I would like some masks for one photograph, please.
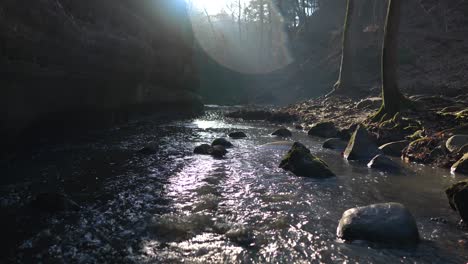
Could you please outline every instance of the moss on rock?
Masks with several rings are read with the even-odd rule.
[[[279,167],[285,170],[291,171],[294,174],[298,176],[320,178],[331,177],[335,175],[329,168],[325,162],[311,154],[310,150],[302,144],[298,142],[295,142],[292,147],[280,163]]]

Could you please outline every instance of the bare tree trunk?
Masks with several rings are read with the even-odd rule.
[[[241,45],[242,41],[242,5],[241,0],[238,0],[238,24],[239,38],[239,42]]]
[[[305,30],[306,33],[307,25],[307,20],[306,5],[306,1],[304,0],[301,1],[302,15],[302,21],[301,21],[302,23],[301,28],[303,25],[303,29]]]
[[[354,23],[355,15],[355,0],[347,0],[347,8],[345,21],[343,30],[342,49],[342,53],[340,69],[338,81],[335,84],[331,93],[327,94],[329,95],[337,93],[349,93],[354,90],[355,86],[353,79],[353,60],[354,54],[356,47],[353,39],[356,35]]]
[[[383,103],[380,109],[373,118],[374,121],[379,121],[393,117],[397,113],[401,110],[402,104],[406,99],[404,97],[401,93],[398,86],[398,55],[399,31],[401,11],[401,0],[389,0],[384,36],[384,40],[382,54],[382,93]]]
[[[259,65],[261,65],[263,61],[264,49],[264,19],[265,21],[264,14],[264,2],[265,1],[261,0],[259,2],[259,8],[260,26],[260,34],[259,53]]]

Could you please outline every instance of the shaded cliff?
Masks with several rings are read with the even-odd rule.
[[[92,120],[113,122],[121,114],[135,108],[165,109],[169,106],[176,106],[180,109],[189,110],[199,106],[194,91],[198,85],[196,70],[192,61],[193,45],[193,37],[190,24],[183,0],[147,0],[141,1],[119,0],[46,0],[38,1],[16,0],[5,0],[0,3],[0,127],[2,137],[16,134],[22,130],[47,120],[62,122],[71,122],[75,119],[86,122]]]

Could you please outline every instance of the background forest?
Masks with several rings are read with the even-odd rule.
[[[340,65],[342,36],[347,1],[331,0],[262,0],[246,1],[232,0],[219,13],[213,14],[193,5],[189,5],[192,21],[198,44],[197,58],[200,72],[202,96],[208,103],[290,103],[298,99],[327,93],[338,78]],[[399,42],[400,84],[402,91],[410,93],[441,93],[455,95],[466,87],[466,72],[468,64],[463,56],[457,56],[468,48],[467,25],[468,2],[461,0],[436,1],[422,0],[409,0],[403,2]],[[353,15],[354,57],[355,62],[353,69],[357,78],[356,83],[361,89],[364,95],[377,95],[380,91],[380,60],[387,3],[379,0],[357,0]]]

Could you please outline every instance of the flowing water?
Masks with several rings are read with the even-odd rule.
[[[278,168],[279,161],[288,149],[286,145],[268,146],[264,144],[280,140],[269,135],[275,129],[274,125],[258,122],[246,122],[224,119],[222,114],[227,108],[210,106],[204,116],[197,119],[167,122],[145,118],[114,129],[95,132],[71,143],[65,142],[44,147],[17,160],[0,163],[3,184],[0,186],[3,236],[2,247],[9,252],[2,254],[6,261],[26,263],[295,263],[466,263],[468,259],[467,233],[458,226],[459,216],[449,208],[443,189],[463,177],[452,176],[447,170],[431,168],[419,165],[405,165],[405,174],[390,174],[368,169],[364,164],[345,161],[338,152],[321,149],[322,139],[308,137],[303,131],[295,131],[291,140],[300,141],[309,147],[313,153],[326,161],[338,177],[327,179],[315,179],[296,177]],[[415,248],[382,248],[361,243],[348,244],[336,239],[336,227],[343,212],[352,207],[390,201],[404,203],[414,215],[423,241]],[[34,194],[43,191],[63,191],[82,206],[80,211],[55,214],[30,214],[26,205]],[[233,131],[244,131],[249,137],[245,139],[231,140],[235,146],[223,160],[191,153],[197,144],[208,143]],[[149,143],[156,149],[157,155],[140,155],[137,150]]]

